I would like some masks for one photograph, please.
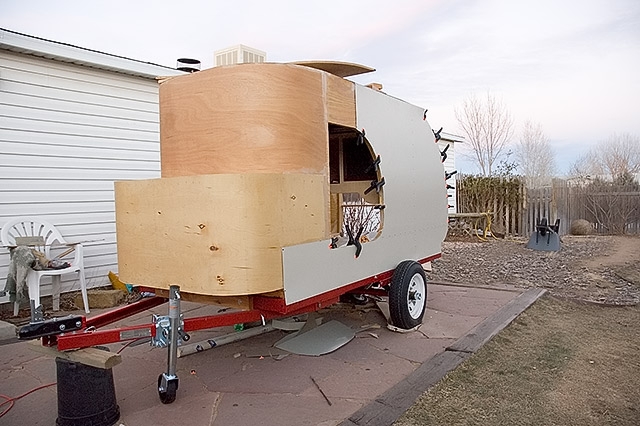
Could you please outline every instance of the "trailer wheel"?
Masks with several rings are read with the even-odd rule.
[[[393,274],[389,291],[389,307],[392,324],[403,329],[411,329],[421,324],[425,312],[427,291],[426,276],[422,265],[414,261],[403,261],[396,268]]]
[[[175,401],[178,387],[178,378],[176,377],[172,379],[167,380],[166,389],[162,387],[163,374],[160,374],[158,378],[158,392],[160,400],[163,404],[170,404]]]

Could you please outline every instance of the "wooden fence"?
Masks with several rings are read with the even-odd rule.
[[[523,183],[515,177],[506,179],[461,175],[456,178],[456,189],[458,213],[492,213],[492,229],[495,233],[503,235],[517,235],[521,227],[520,220],[520,214],[522,207]]]
[[[556,219],[560,219],[559,233],[563,235],[569,233],[572,222],[578,219],[585,219],[593,225],[594,231],[600,234],[640,234],[640,192],[636,187],[627,187],[608,184],[599,187],[571,184],[565,180],[555,179],[550,187],[535,189],[527,189],[522,181],[515,185],[496,184],[502,191],[489,191],[489,198],[478,203],[477,188],[471,189],[464,175],[456,179],[459,213],[474,213],[491,211],[493,215],[492,229],[498,234],[527,237],[535,231],[537,221],[544,216],[552,225]]]

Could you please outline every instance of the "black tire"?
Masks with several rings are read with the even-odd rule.
[[[171,379],[167,381],[167,390],[161,390],[161,386],[163,375],[164,374],[160,374],[158,378],[158,392],[160,400],[163,404],[170,404],[175,401],[178,387],[178,378]]]
[[[403,261],[395,268],[392,278],[389,291],[389,307],[392,324],[398,328],[407,329],[413,328],[421,324],[426,310],[427,286],[426,274],[421,264],[414,261]]]

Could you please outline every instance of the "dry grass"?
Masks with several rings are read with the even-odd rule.
[[[422,425],[638,425],[640,420],[640,307],[605,307],[545,297],[535,304],[476,354],[421,397],[413,407],[394,424],[399,426]]]

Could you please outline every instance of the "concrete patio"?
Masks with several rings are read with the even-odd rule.
[[[148,343],[123,347],[123,343],[109,345],[111,352],[122,351],[122,363],[113,368],[116,396],[121,419],[115,424],[129,426],[160,425],[272,425],[276,426],[390,424],[409,407],[422,392],[463,361],[542,294],[536,290],[526,292],[511,287],[491,288],[466,287],[433,283],[429,286],[428,307],[423,324],[417,332],[399,333],[387,330],[385,317],[376,306],[356,307],[346,304],[338,304],[317,313],[325,322],[334,319],[356,330],[373,325],[381,326],[356,333],[356,338],[334,352],[319,357],[291,355],[279,359],[269,356],[269,349],[287,333],[279,330],[178,359],[179,388],[176,401],[168,405],[160,404],[157,391],[157,377],[166,369],[167,349],[152,349]],[[28,342],[15,342],[7,335],[5,327],[0,339],[6,339],[0,349],[0,394],[15,397],[36,388],[56,381],[56,359],[33,350]],[[3,425],[54,425],[58,414],[56,385],[32,393],[20,399],[0,420]],[[214,314],[219,307],[182,302],[185,318]],[[125,325],[150,323],[151,313],[166,315],[166,304],[120,322]],[[231,332],[231,326],[218,329],[192,333],[192,342]],[[0,413],[8,408],[9,403],[0,406]]]

